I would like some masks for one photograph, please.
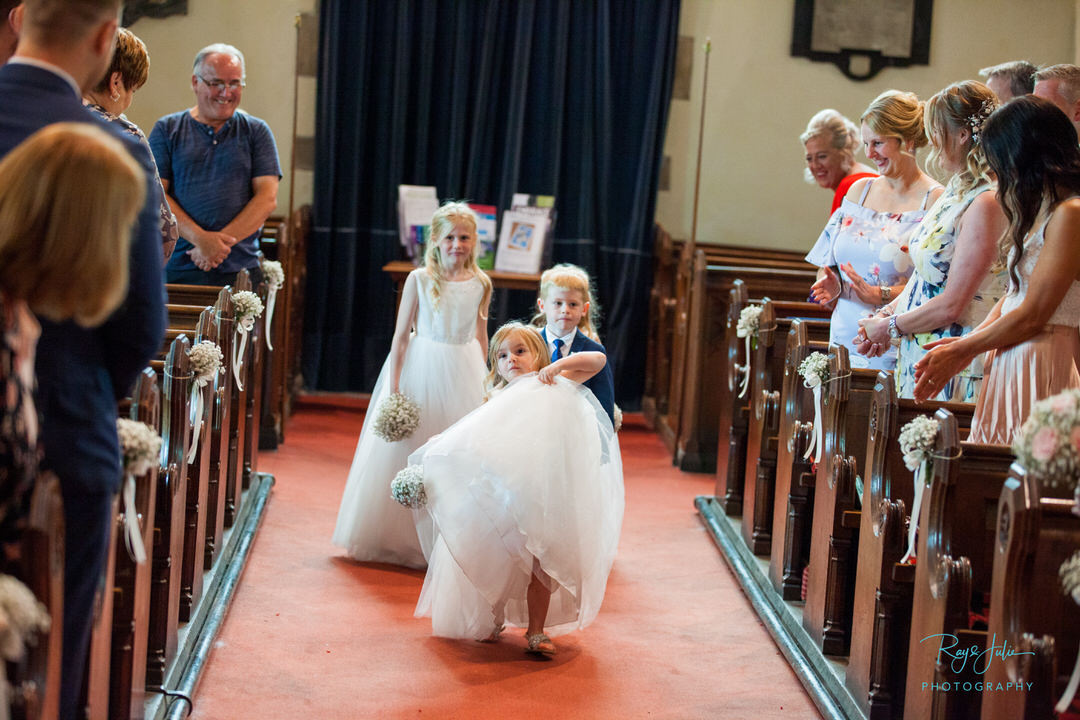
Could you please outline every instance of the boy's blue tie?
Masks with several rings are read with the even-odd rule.
[[[553,363],[562,358],[561,352],[564,342],[562,339],[556,339],[553,341],[554,347],[551,358],[551,362]]]

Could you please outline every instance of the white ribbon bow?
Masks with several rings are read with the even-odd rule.
[[[125,542],[129,555],[136,564],[143,564],[146,560],[146,553],[142,538],[138,516],[135,503],[136,483],[134,475],[127,473],[122,491],[123,513],[123,529]]]
[[[751,364],[750,343],[750,335],[744,336],[745,344],[745,350],[746,364],[741,370],[743,376],[738,398],[743,398],[747,393],[749,385]]]
[[[813,440],[802,457],[807,460],[813,453],[815,463],[820,463],[823,448],[822,425],[822,387],[820,379],[817,375],[812,375],[810,381],[804,380],[804,387],[812,389],[814,402]]]
[[[272,351],[273,349],[271,338],[272,319],[274,311],[276,296],[279,286],[271,283],[268,287],[268,294],[266,307],[265,326],[265,337],[267,348]]]
[[[916,537],[925,487],[924,476],[929,460],[923,460],[913,473],[914,483],[914,500],[908,528],[908,545],[905,553],[899,562],[902,564],[907,562],[909,558],[915,555],[916,547]]]
[[[208,381],[200,378],[196,378],[192,385],[190,407],[190,419],[192,427],[192,435],[187,462],[190,463],[194,462],[197,452],[203,418],[203,388]]]
[[[234,377],[236,381],[238,389],[242,391],[243,387],[240,373],[243,365],[242,361],[248,333],[254,326],[254,317],[245,317],[237,322],[237,332],[240,336],[240,341],[239,345],[234,347]]]

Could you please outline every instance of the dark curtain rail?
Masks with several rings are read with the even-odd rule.
[[[643,384],[654,209],[672,83],[680,0],[325,0],[321,4],[314,226],[309,247],[303,369],[309,387],[326,390],[370,391],[388,351],[394,323],[393,284],[380,268],[401,256],[395,216],[398,184],[435,185],[439,196],[498,205],[501,217],[514,192],[556,195],[558,215],[554,241],[554,261],[580,264],[593,274],[603,315],[601,334],[616,372],[616,400],[629,411],[638,407]],[[493,301],[492,323],[531,316],[535,298],[523,291],[498,291]]]

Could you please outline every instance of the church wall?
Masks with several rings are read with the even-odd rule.
[[[689,238],[693,215],[694,183],[701,108],[705,37],[711,38],[697,234],[698,242],[809,250],[824,225],[832,192],[803,182],[804,150],[798,138],[812,114],[831,106],[855,121],[878,93],[891,88],[912,91],[924,100],[953,81],[978,78],[979,68],[1015,59],[1027,59],[1037,65],[1076,61],[1078,0],[934,0],[929,65],[885,69],[869,81],[850,81],[833,65],[790,56],[794,1],[683,0],[679,29],[693,49],[689,99],[672,99],[665,149],[669,187],[658,194],[656,219],[676,238]]]

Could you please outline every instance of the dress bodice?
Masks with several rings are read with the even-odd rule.
[[[467,343],[475,337],[479,307],[483,294],[483,286],[477,277],[462,281],[441,281],[438,299],[434,298],[432,292],[434,281],[426,271],[421,270],[416,272],[418,296],[418,308],[415,323],[417,335],[435,341],[458,345]]]
[[[1003,315],[1014,310],[1022,304],[1045,240],[1045,230],[1049,220],[1049,216],[1035,231],[1031,232],[1025,240],[1021,258],[1016,267],[1016,273],[1019,278],[1019,287],[1014,287],[1010,281],[1009,291],[1003,302],[1001,311]],[[1073,281],[1063,298],[1047,323],[1049,325],[1063,325],[1077,327],[1080,322],[1080,282]],[[1016,251],[1015,246],[1010,253],[1010,263],[1015,256]]]

